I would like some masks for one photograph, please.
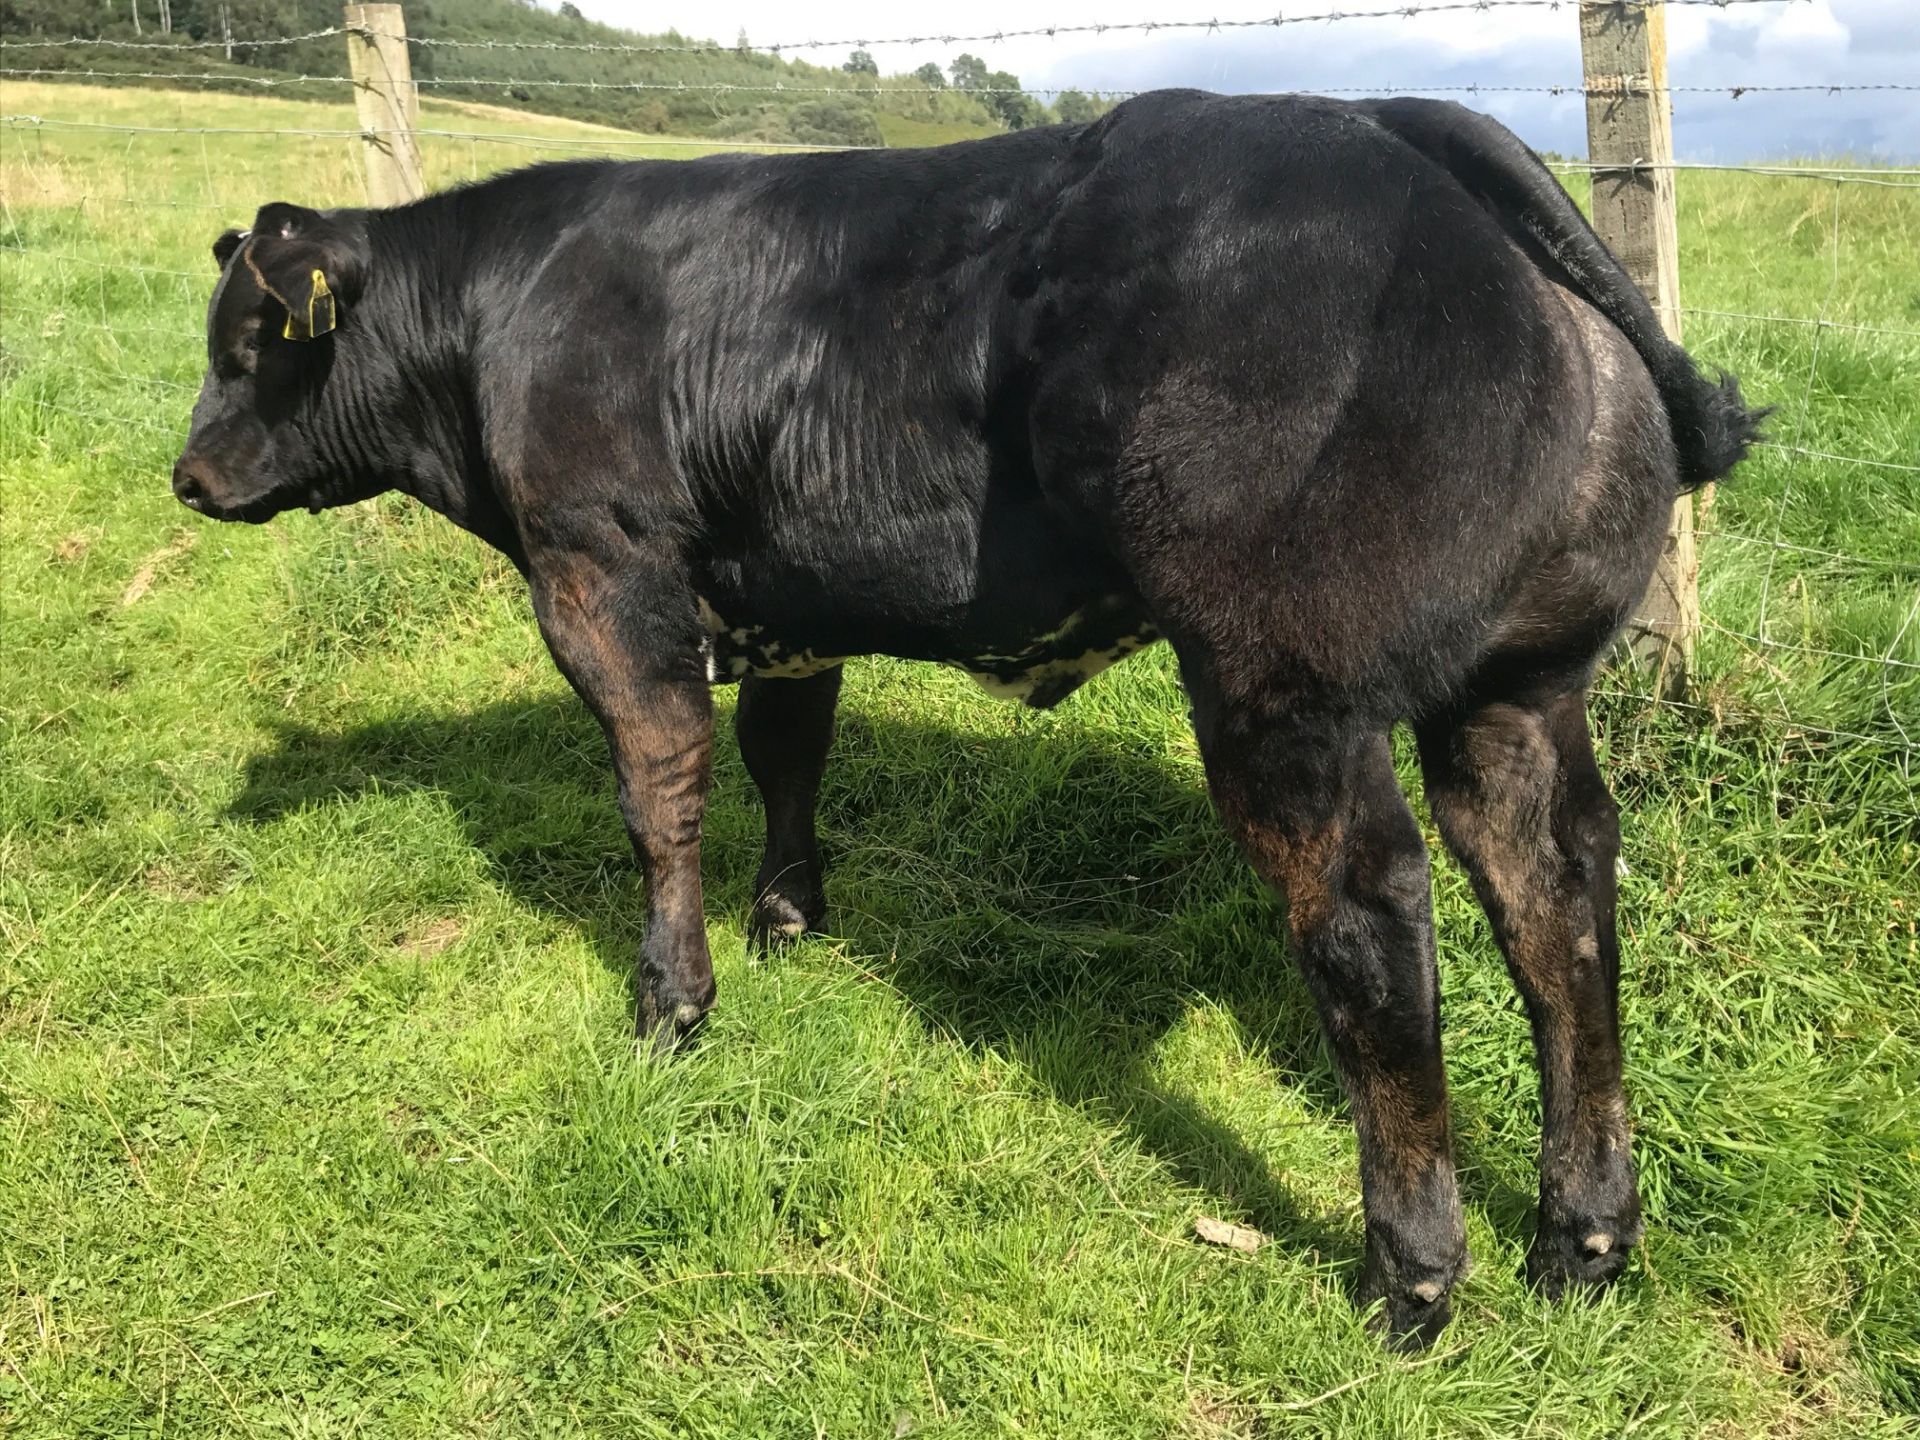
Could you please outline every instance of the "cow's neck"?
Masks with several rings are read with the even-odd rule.
[[[379,437],[366,443],[363,461],[377,467],[384,485],[408,494],[523,564],[523,551],[513,524],[495,497],[480,438],[470,374],[464,294],[467,253],[443,199],[436,198],[399,210],[369,214],[370,271],[377,277],[362,308],[364,342],[345,368],[352,374],[347,409],[377,418]]]

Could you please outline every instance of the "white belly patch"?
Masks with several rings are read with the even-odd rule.
[[[1022,702],[1036,708],[1050,708],[1099,673],[1157,639],[1151,632],[1115,638],[1103,648],[1092,648],[1072,656],[1058,655],[1026,665],[1010,657],[989,656],[951,663],[964,670],[990,696],[999,699]]]
[[[704,647],[709,683],[716,683],[724,678],[739,679],[751,675],[769,678],[803,678],[843,663],[844,656],[819,656],[810,648],[792,648],[766,634],[765,625],[729,626],[704,597],[698,600],[700,615],[707,632]]]
[[[1100,672],[1158,640],[1157,631],[1115,598],[1072,613],[1059,627],[1011,651],[942,660],[968,674],[987,694],[995,698],[1022,702],[1033,708],[1051,708]],[[766,625],[730,626],[704,597],[698,603],[706,634],[704,648],[709,682],[715,683],[752,676],[770,678],[802,678],[843,663],[845,656],[817,654],[811,647],[794,647],[768,634]]]

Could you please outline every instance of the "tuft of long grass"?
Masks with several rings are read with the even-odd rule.
[[[1920,742],[1919,476],[1768,450],[1719,491],[1704,526],[1705,673],[1692,710],[1649,705],[1631,674],[1609,676],[1594,719],[1627,826],[1625,1026],[1650,1240],[1624,1285],[1593,1306],[1551,1306],[1520,1284],[1538,1140],[1526,1024],[1463,877],[1435,862],[1446,1032],[1475,1270],[1440,1350],[1413,1362],[1385,1356],[1347,1303],[1362,1241],[1351,1129],[1273,911],[1211,819],[1171,660],[1149,652],[1043,716],[986,701],[959,675],[881,661],[853,665],[822,811],[835,934],[758,961],[743,946],[761,817],[739,762],[724,745],[707,832],[709,927],[723,998],[703,1045],[668,1064],[635,1062],[626,1042],[639,898],[598,731],[550,669],[510,566],[401,501],[251,530],[198,524],[165,488],[198,370],[211,237],[267,199],[352,200],[359,180],[348,141],[5,131],[0,376],[0,1097],[0,1414],[22,1436],[187,1433],[1350,1435],[1911,1435],[1920,1401],[1920,834],[1911,742]],[[1694,308],[1920,330],[1910,191],[1845,191],[1835,283],[1831,189],[1796,179],[1681,177],[1685,299]],[[1771,404],[1783,446],[1913,464],[1915,337],[1692,314],[1689,343]],[[161,126],[351,128],[340,105],[14,86],[9,109]],[[1272,1241],[1252,1258],[1194,1243],[1200,1214],[1258,1226]],[[523,157],[474,141],[474,169]]]

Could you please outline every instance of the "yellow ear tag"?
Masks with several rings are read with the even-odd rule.
[[[321,269],[315,268],[311,273],[311,289],[308,301],[305,335],[298,334],[294,317],[290,308],[283,333],[286,339],[311,339],[332,331],[336,326],[336,312],[335,301]]]

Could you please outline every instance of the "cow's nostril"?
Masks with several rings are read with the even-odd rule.
[[[183,462],[177,462],[173,469],[172,488],[178,499],[190,506],[205,499],[206,487],[201,477]]]

